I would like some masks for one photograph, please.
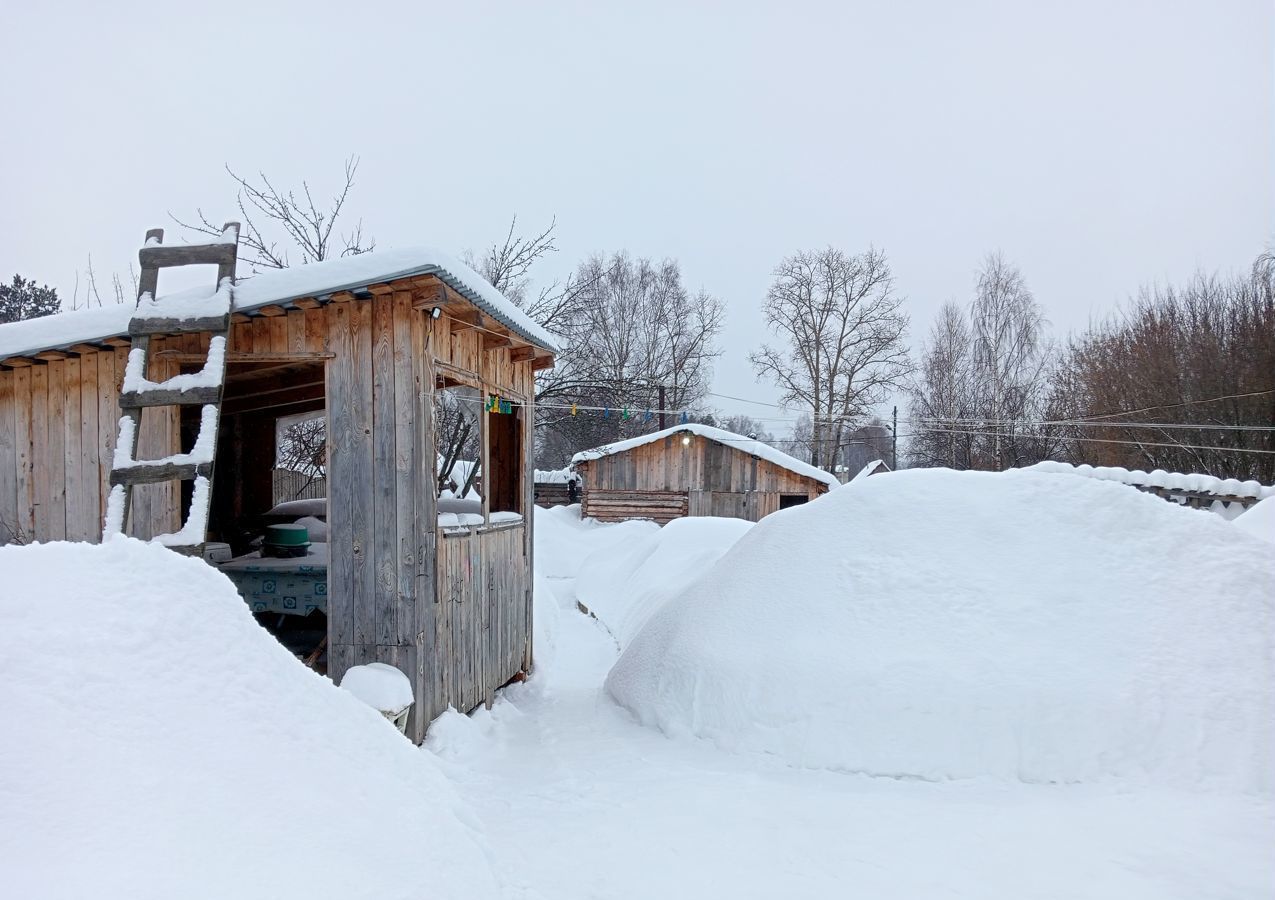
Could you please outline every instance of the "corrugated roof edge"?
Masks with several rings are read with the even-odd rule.
[[[524,314],[516,318],[484,296],[466,280],[442,265],[428,263],[324,287],[320,290],[281,294],[255,291],[252,285],[255,276],[242,279],[234,286],[234,310],[245,311],[315,296],[325,297],[343,291],[362,291],[371,285],[422,275],[437,275],[451,288],[524,339],[540,348],[556,353],[560,351],[552,336]],[[134,310],[133,304],[124,304],[118,307],[74,310],[45,317],[0,325],[0,357],[21,356],[125,334]],[[23,340],[5,341],[3,337],[6,330],[25,334]]]
[[[505,326],[516,332],[519,336],[541,348],[557,353],[559,348],[552,336],[524,314],[525,322],[520,322],[483,296],[482,292],[472,287],[467,281],[444,266],[436,263],[427,263],[398,271],[325,287],[317,295],[323,297],[344,291],[354,292],[366,289],[370,285],[425,275],[437,275],[449,286]],[[317,296],[316,292],[302,292],[292,296],[267,296],[242,305],[236,298],[235,308],[238,312],[269,305],[281,304],[311,296]],[[241,284],[236,284],[236,292],[251,283],[251,279],[244,279]]]

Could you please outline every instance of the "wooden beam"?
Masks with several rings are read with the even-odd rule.
[[[292,301],[292,306],[302,309],[312,309],[320,307],[322,305],[321,301],[314,298],[309,297],[307,298],[302,298]]]
[[[331,302],[342,303],[349,302],[355,299],[355,295],[348,291],[340,291],[330,295],[329,299]]]
[[[109,347],[117,348],[124,347],[124,348],[131,347],[131,342],[128,338],[117,336],[113,336],[102,339],[101,343]]]
[[[97,345],[81,343],[72,346],[68,348],[70,352],[81,355],[98,353],[102,348]]]
[[[533,372],[539,371],[553,367],[555,363],[554,358],[552,354],[547,354],[540,356],[534,356],[532,367]]]
[[[510,338],[497,333],[485,332],[482,336],[483,351],[488,351],[511,346],[513,342]]]
[[[276,317],[286,315],[286,309],[278,305],[267,305],[254,310],[258,315],[268,317]]]
[[[64,360],[68,358],[68,354],[62,351],[56,350],[46,350],[34,354],[35,359],[46,361]]]
[[[231,324],[244,324],[251,321],[251,317],[242,313],[233,313],[231,316]]]
[[[334,357],[334,353],[302,351],[298,352],[262,353],[247,351],[231,351],[226,354],[226,364],[241,363],[282,363],[323,361]],[[203,364],[207,358],[206,354],[190,353],[173,350],[164,350],[153,354],[157,358],[173,359],[180,364]]]
[[[31,366],[35,364],[35,360],[26,357],[17,356],[0,359],[0,364],[15,368]]]
[[[377,284],[369,285],[366,289],[371,293],[375,295],[383,295],[392,293],[395,289],[389,284],[379,283]]]
[[[537,350],[534,346],[529,344],[516,347],[511,351],[510,357],[512,362],[521,362],[535,358]]]

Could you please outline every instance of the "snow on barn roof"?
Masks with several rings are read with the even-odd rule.
[[[757,440],[703,424],[689,423],[580,452],[573,456],[572,465],[624,452],[677,434],[690,433],[726,445],[832,487],[841,486],[834,476]]]
[[[1112,481],[1133,486],[1154,487],[1224,496],[1263,498],[1275,495],[1275,486],[1266,486],[1256,481],[1241,481],[1237,479],[1223,479],[1204,474],[1169,473],[1163,470],[1155,470],[1149,473],[1142,470],[1130,470],[1120,467],[1095,467],[1087,464],[1077,466],[1063,462],[1044,461],[1025,468],[1030,470],[1049,473],[1075,474],[1099,480]]]
[[[512,302],[468,266],[440,251],[427,247],[415,247],[380,251],[262,273],[238,280],[232,290],[234,311],[243,312],[308,297],[322,298],[343,291],[358,292],[370,285],[424,275],[434,275],[493,318],[536,346],[557,351],[555,340]],[[0,326],[0,358],[33,353],[125,334],[136,309],[131,303],[106,307],[75,310]],[[155,301],[159,311],[166,307],[186,307],[214,293],[210,288],[198,288],[162,295]]]
[[[860,469],[856,475],[847,483],[852,483],[868,476],[881,469],[887,472],[891,471],[890,467],[881,459],[877,459],[870,462]]]

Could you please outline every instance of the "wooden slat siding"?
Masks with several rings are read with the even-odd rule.
[[[328,337],[327,318],[330,314],[326,306],[304,310],[304,340],[303,349],[307,352],[324,352],[328,350]]]
[[[0,370],[0,545],[22,541],[23,537],[19,524],[17,479],[16,406],[14,369]]]
[[[36,366],[32,368],[31,392],[32,414],[32,468],[34,533],[36,540],[50,540],[53,507],[50,499],[51,475],[48,457],[49,452],[47,399],[48,395],[48,366]]]
[[[230,330],[229,349],[239,353],[251,353],[256,351],[252,325],[251,321],[233,323]]]
[[[371,309],[371,360],[369,374],[372,390],[371,403],[372,423],[371,444],[372,520],[368,560],[373,572],[373,643],[388,646],[398,643],[398,587],[397,494],[395,456],[396,433],[393,358],[393,306],[388,297],[375,296],[366,304]]]
[[[32,372],[28,366],[14,370],[16,481],[17,516],[16,525],[25,541],[33,541],[35,534],[34,506],[35,498],[34,488],[32,436]]]
[[[351,415],[355,465],[350,482],[353,540],[354,642],[355,646],[375,644],[376,541],[373,532],[375,521],[372,432],[373,428],[373,381],[372,303],[366,301],[350,303],[351,351]]]
[[[287,352],[305,352],[305,311],[301,309],[292,309],[287,312],[285,319],[287,331]]]
[[[354,582],[352,492],[347,490],[330,491],[328,499],[329,549],[330,555],[328,581],[329,675],[338,683],[353,659],[355,587]],[[357,462],[355,457],[357,445],[353,432],[352,401],[352,359],[351,303],[329,304],[328,340],[334,356],[326,366],[328,458],[328,480],[335,485],[351,485]]]
[[[65,360],[56,360],[48,362],[48,431],[46,449],[46,463],[48,470],[48,487],[47,501],[49,508],[48,530],[44,540],[64,540],[66,536],[66,465],[65,453],[66,437],[65,431],[66,401]]]
[[[79,357],[66,361],[66,475],[66,537],[71,541],[92,541],[97,535],[97,398],[94,388],[97,381],[97,366],[92,357],[98,355],[94,352],[89,358]]]
[[[250,326],[252,334],[254,352],[277,352],[278,348],[273,347],[272,338],[271,317],[257,316],[251,320]]]
[[[416,619],[416,595],[415,524],[417,516],[416,502],[420,491],[426,487],[424,480],[415,476],[414,463],[419,457],[414,448],[414,407],[416,383],[412,358],[412,318],[421,314],[412,309],[412,298],[409,292],[397,292],[384,299],[392,322],[391,413],[392,464],[396,498],[394,516],[392,560],[395,580],[393,634],[397,644],[414,646],[418,631]],[[411,678],[417,673],[414,666],[407,674]]]
[[[115,353],[110,351],[96,353],[97,375],[97,445],[99,457],[98,486],[99,505],[98,512],[98,534],[95,539],[100,540],[110,488],[109,479],[120,414],[115,387]]]
[[[286,313],[285,315],[264,317],[268,323],[268,327],[270,335],[270,344],[271,352],[282,353],[288,352],[289,346],[289,329]]]
[[[419,485],[413,492],[416,499],[416,518],[413,524],[416,561],[416,598],[417,690],[420,708],[411,722],[414,739],[421,740],[430,720],[445,711],[441,681],[443,668],[439,663],[439,587],[437,581],[436,523],[437,519],[433,411],[434,379],[434,320],[419,310],[411,319],[411,355],[414,383],[412,435],[413,448],[412,469]]]
[[[81,357],[81,378],[82,483],[85,494],[83,528],[83,540],[95,542],[100,540],[103,514],[101,448],[99,440],[99,372],[98,357],[104,354],[94,352]]]

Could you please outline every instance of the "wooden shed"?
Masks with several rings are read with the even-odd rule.
[[[127,497],[127,534],[173,544],[224,541],[238,560],[255,560],[248,541],[255,522],[271,507],[277,419],[309,411],[325,420],[327,440],[326,548],[282,575],[255,573],[271,592],[254,609],[284,615],[318,611],[326,616],[327,673],[337,682],[350,666],[379,660],[407,673],[417,697],[408,732],[418,742],[431,720],[450,706],[471,710],[531,666],[533,372],[553,364],[553,339],[469,268],[430,248],[369,253],[235,280],[236,225],[218,241],[198,247],[163,245],[161,230],[147,233],[138,306],[89,309],[0,326],[0,541],[99,540]],[[444,393],[450,406],[463,408],[483,470],[484,495],[465,516],[439,515],[435,414]],[[159,268],[216,261],[218,286],[165,296],[157,288]],[[133,452],[128,454],[129,417],[137,419]],[[285,575],[305,585],[284,597]]]
[[[663,524],[682,516],[722,516],[756,521],[777,510],[808,502],[839,484],[832,475],[754,439],[705,425],[686,424],[575,454],[572,461],[583,482],[582,515],[605,521],[643,518]]]

